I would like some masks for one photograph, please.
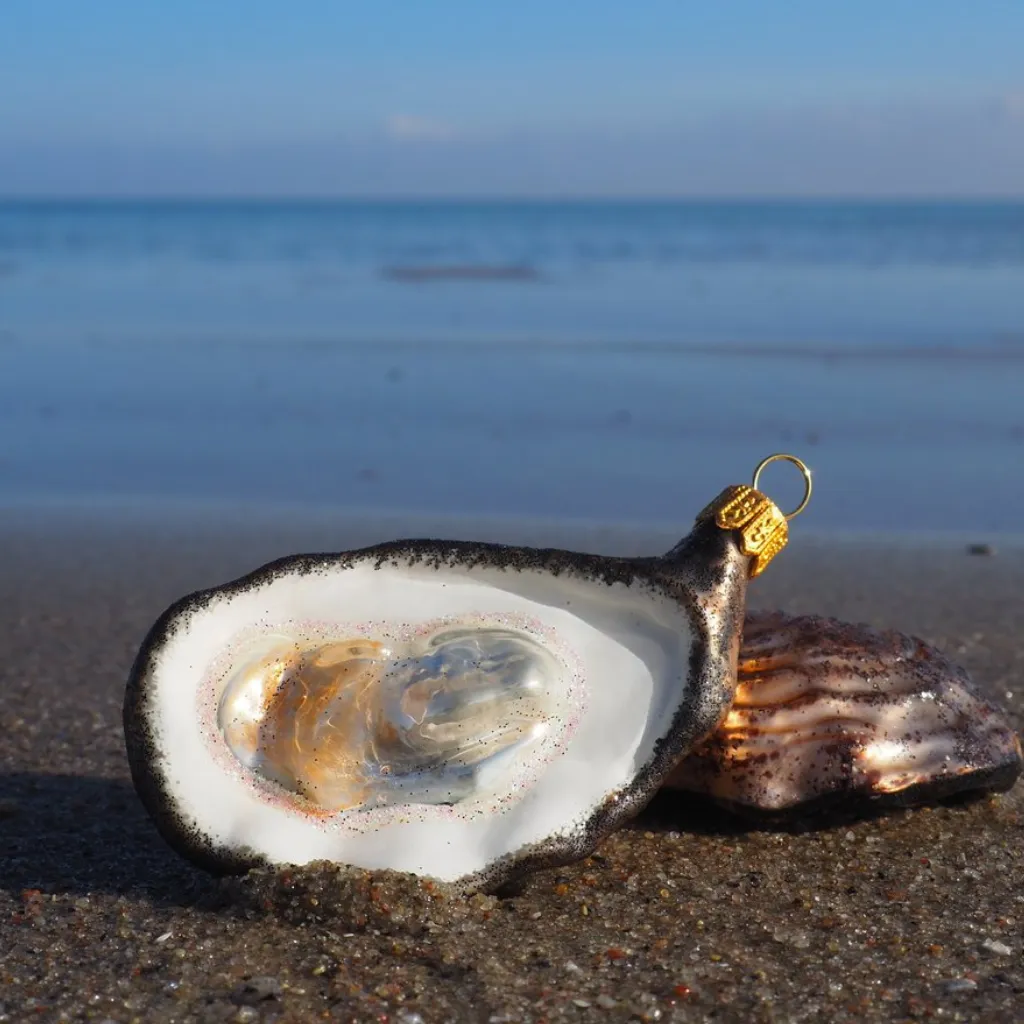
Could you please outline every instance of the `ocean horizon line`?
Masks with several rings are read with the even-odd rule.
[[[919,195],[783,194],[738,193],[734,194],[539,194],[380,194],[198,193],[89,192],[82,193],[0,193],[0,206],[53,205],[232,205],[247,206],[270,205],[524,205],[612,205],[635,206],[677,205],[709,206],[921,206],[1024,206],[1024,192],[1005,194],[923,194]]]

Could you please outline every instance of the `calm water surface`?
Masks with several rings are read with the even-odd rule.
[[[627,203],[40,203],[0,205],[0,500],[109,498],[316,503],[356,510],[579,517],[610,521],[685,523],[722,484],[742,480],[761,455],[782,448],[804,455],[815,467],[819,489],[806,523],[825,529],[1022,531],[1024,500],[1024,204]]]

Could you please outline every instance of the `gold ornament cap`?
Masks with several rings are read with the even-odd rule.
[[[751,558],[750,577],[757,577],[788,542],[788,521],[796,517],[806,508],[812,493],[811,472],[804,462],[795,456],[783,453],[777,453],[767,457],[756,467],[751,485],[734,485],[727,488],[697,516],[698,523],[713,518],[720,529],[738,531],[741,552]],[[799,468],[804,480],[804,494],[798,506],[790,513],[783,513],[773,501],[757,489],[761,474],[768,465],[776,461],[787,461]]]

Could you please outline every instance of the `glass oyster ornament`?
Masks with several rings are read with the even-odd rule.
[[[235,581],[185,597],[163,613],[142,644],[127,685],[124,714],[127,751],[136,788],[163,836],[180,852],[214,871],[240,870],[258,863],[300,864],[324,859],[370,869],[390,869],[491,887],[518,873],[579,858],[646,803],[681,757],[715,728],[732,703],[747,583],[786,541],[786,517],[754,487],[734,487],[704,511],[690,534],[662,558],[624,558],[482,543],[408,539],[341,554],[293,555]]]
[[[816,616],[793,617],[777,612],[748,615],[738,662],[738,683],[734,703],[719,728],[686,757],[666,780],[666,787],[699,794],[746,815],[775,818],[827,807],[847,811],[918,804],[973,790],[1000,791],[1011,787],[1022,771],[1020,739],[997,707],[978,694],[966,672],[938,650],[908,635]]]

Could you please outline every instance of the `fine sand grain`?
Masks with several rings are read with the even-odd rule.
[[[189,590],[225,581],[283,553],[344,548],[399,534],[395,522],[357,528],[312,518],[162,516],[24,510],[0,514],[0,1021],[344,1021],[437,1022],[592,1021],[1019,1020],[1024,1002],[1024,784],[1003,796],[862,820],[809,823],[786,830],[753,830],[695,803],[659,797],[637,823],[607,840],[594,857],[572,867],[542,873],[500,896],[460,897],[416,880],[322,871],[215,881],[177,858],[158,837],[131,789],[119,717],[126,673],[145,631],[166,605]],[[1024,549],[1004,544],[988,557],[968,553],[966,543],[827,542],[795,532],[795,542],[750,589],[754,606],[836,615],[915,633],[961,661],[984,691],[1004,705],[1019,730],[1024,698]],[[478,524],[461,535],[582,547],[625,554],[660,552],[672,542],[669,535]],[[439,524],[419,524],[414,533],[439,532]]]

